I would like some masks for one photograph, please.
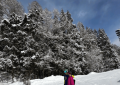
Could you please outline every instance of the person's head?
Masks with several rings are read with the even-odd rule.
[[[67,74],[68,72],[67,68],[66,70],[65,68],[64,73]]]
[[[72,72],[68,72],[68,75],[71,76],[72,74]]]
[[[69,77],[70,76],[72,75],[68,73]]]

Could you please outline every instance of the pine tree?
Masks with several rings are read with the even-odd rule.
[[[62,8],[60,15],[60,19],[59,24],[60,22],[60,30],[63,32],[67,31],[66,30],[66,26],[65,28],[66,22],[66,17],[64,12]]]
[[[72,20],[71,15],[67,9],[66,17],[67,15],[67,20],[71,22],[73,22],[73,18]]]
[[[118,54],[119,56],[120,54],[120,47],[114,44],[112,44],[112,46],[116,51]]]
[[[52,23],[53,25],[52,18],[52,14],[48,9],[44,9],[46,10],[43,10],[43,15],[42,15],[44,22],[44,27],[42,28],[46,29],[47,32],[51,30],[52,28]]]
[[[53,34],[56,35],[54,34],[59,34],[60,33],[60,29],[58,17],[56,13],[54,13],[53,24],[53,28],[51,29]]]
[[[78,22],[77,25],[77,27],[81,34],[81,36],[84,36],[86,33],[86,31],[82,23],[80,22]]]
[[[33,1],[30,5],[29,3],[28,9],[29,13],[35,13],[36,11],[41,15],[43,10],[39,3],[37,1]]]
[[[0,4],[1,8],[0,6],[1,10],[2,8],[1,12],[2,10],[1,17],[4,18],[10,18],[10,14],[14,13],[13,12],[20,16],[23,16],[24,14],[24,9],[22,5],[16,0],[0,0],[1,6]],[[19,11],[18,12],[18,10],[19,10]]]
[[[91,29],[87,27],[86,26],[86,31],[88,34],[92,34],[93,33],[92,29]]]
[[[3,18],[4,12],[2,10],[4,9],[2,4],[2,0],[0,0],[0,4],[1,2],[0,7],[0,22]]]
[[[118,60],[116,55],[115,55],[113,50],[111,49],[113,49],[110,43],[109,39],[105,33],[106,32],[102,29],[99,29],[98,32],[98,40],[97,38],[98,45],[100,48],[102,52],[103,50],[103,55],[104,67],[105,71],[108,70],[117,69],[118,67]]]
[[[39,3],[37,1],[33,1],[30,5],[29,3],[28,9],[29,13],[28,17],[31,18],[32,18],[32,21],[33,19],[35,23],[39,25],[39,29],[38,27],[39,31],[44,31],[46,29],[43,29],[44,19],[43,21],[43,17],[44,13],[43,15],[43,10]]]
[[[36,67],[36,63],[35,65],[36,60],[33,59],[33,57],[39,49],[39,45],[38,44],[35,40],[35,38],[34,40],[36,34],[34,30],[35,30],[36,26],[34,26],[34,24],[31,20],[32,18],[29,19],[27,18],[25,16],[22,22],[19,21],[18,23],[18,19],[19,19],[17,15],[15,14],[13,14],[9,20],[3,20],[2,22],[2,26],[1,24],[2,29],[1,29],[2,31],[1,36],[2,34],[2,39],[0,43],[3,45],[0,47],[4,50],[0,50],[6,53],[3,56],[7,58],[8,56],[9,58],[10,59],[8,63],[11,63],[6,65],[8,66],[10,73],[11,71],[12,73],[16,71],[17,73],[19,69],[19,74],[15,73],[15,74],[19,75],[20,73],[21,72],[22,72],[21,68],[24,67],[25,67],[27,71],[28,69],[30,70],[30,65],[32,69],[31,70],[34,70],[34,67]],[[26,59],[28,59],[28,62],[25,62]],[[10,70],[10,68],[11,68],[13,69]],[[28,17],[30,15],[26,16]],[[2,44],[3,42],[5,44]],[[24,19],[26,18],[26,20]],[[37,59],[36,57],[35,59]],[[18,18],[15,18],[16,17]],[[9,30],[6,30],[7,29]]]
[[[98,30],[94,29],[93,34],[95,34],[97,38],[97,32],[97,31]]]
[[[75,28],[77,27],[72,24],[73,20],[71,17],[71,15],[67,9],[66,18],[66,26],[65,24],[66,30],[68,34],[72,32],[71,31]]]

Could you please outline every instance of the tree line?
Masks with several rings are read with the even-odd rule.
[[[74,75],[80,75],[87,74],[94,71],[95,72],[102,72],[111,70],[120,68],[119,67],[120,51],[120,47],[115,45],[111,44],[109,39],[107,35],[104,30],[105,29],[94,30],[96,29],[93,30],[87,27],[85,28],[83,24],[80,22],[77,23],[77,25],[73,24],[73,20],[68,10],[65,14],[63,8],[60,13],[56,8],[52,12],[47,9],[42,9],[42,8],[38,2],[34,1],[28,6],[28,14],[24,13],[24,9],[20,3],[18,1],[14,0],[5,0],[1,0],[0,3],[4,3],[4,5],[0,4],[1,7],[0,7],[2,11],[0,11],[2,15],[0,15],[1,19],[0,28],[0,65],[1,77],[3,74],[8,75],[12,77],[12,81],[14,81],[13,78],[19,79],[20,78],[21,80],[31,78],[29,79],[42,78],[52,75],[64,75],[63,71],[66,68],[70,70],[71,70]],[[8,81],[10,78],[7,76]],[[10,4],[9,1],[13,1]],[[4,12],[7,10],[8,13]]]

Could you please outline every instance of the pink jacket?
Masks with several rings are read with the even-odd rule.
[[[72,76],[69,76],[68,79],[68,84],[66,85],[74,85],[74,81]]]

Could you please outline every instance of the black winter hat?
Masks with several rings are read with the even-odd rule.
[[[70,71],[67,73],[72,74],[72,72]]]

